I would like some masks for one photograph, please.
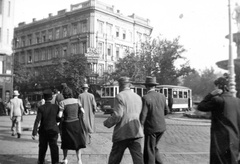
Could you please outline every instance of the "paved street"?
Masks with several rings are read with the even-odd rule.
[[[159,145],[163,159],[165,164],[205,164],[209,163],[210,125],[210,121],[206,120],[186,119],[182,118],[178,115],[170,115],[166,118],[167,124],[167,129]],[[9,116],[0,116],[0,164],[34,164],[37,162],[38,146],[38,140],[31,140],[31,131],[36,115],[29,115],[24,117],[23,126],[23,133],[21,139],[11,136],[10,126],[11,124]],[[97,113],[96,118],[96,132],[92,136],[92,143],[87,148],[82,150],[82,158],[84,164],[106,164],[112,145],[111,138],[113,129],[108,129],[103,126],[102,123],[108,116],[101,113]],[[132,164],[132,161],[128,151],[126,151],[123,159],[122,164]],[[69,164],[76,163],[75,151],[69,151]],[[49,164],[50,159],[49,150],[48,150],[46,158]],[[62,159],[62,152],[60,148],[60,159]],[[59,148],[61,144],[59,140]]]

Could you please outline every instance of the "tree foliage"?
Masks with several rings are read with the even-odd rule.
[[[143,43],[141,47],[141,51],[137,54],[129,54],[122,59],[120,59],[116,65],[116,71],[111,75],[115,80],[121,76],[127,76],[131,77],[133,81],[144,81],[146,76],[157,76],[157,81],[161,84],[169,84],[176,85],[179,83],[178,79],[179,77],[188,75],[193,69],[189,65],[188,61],[186,61],[182,54],[185,50],[182,45],[179,44],[179,37],[171,41],[165,39],[161,40],[159,36],[157,39]],[[178,68],[175,66],[177,61],[182,60],[184,63]]]
[[[76,94],[80,93],[81,87],[84,82],[85,82],[85,77],[89,74],[88,70],[89,71],[87,63],[87,59],[84,55],[80,55],[76,54],[77,55],[72,55],[67,58],[63,64],[63,70],[59,71],[59,72],[67,84],[72,88],[75,93]]]
[[[193,72],[192,72],[188,75],[184,77],[184,80],[183,85],[192,89],[193,100],[194,99],[200,101],[205,96],[214,89],[214,80],[216,80],[220,75],[217,73],[214,72],[216,71],[212,68],[209,69],[207,68],[200,72],[195,71]]]
[[[71,87],[75,93],[75,94],[79,93],[81,87],[80,87],[84,82],[86,76],[88,72],[87,60],[85,56],[77,54],[75,55],[68,56],[64,58],[56,58],[52,64],[36,68],[28,68],[17,63],[14,66],[14,72],[15,76],[14,81],[14,85],[19,87],[22,91],[31,89],[33,90],[39,88],[39,89],[44,88],[53,88],[61,85],[61,83],[67,83],[67,85]]]
[[[117,79],[121,76],[127,76],[134,80],[140,79],[141,81],[143,73],[142,72],[140,57],[135,55],[134,53],[130,53],[132,54],[127,54],[127,56],[121,59],[120,58],[117,64],[116,62],[116,71],[111,74],[111,78],[116,80]]]
[[[29,68],[28,68],[22,64],[16,61],[14,63],[14,82],[13,82],[16,89],[21,88],[25,90],[29,88],[32,83],[32,78],[33,80],[35,76],[34,73],[33,69]]]

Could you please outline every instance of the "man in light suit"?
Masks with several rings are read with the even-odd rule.
[[[20,138],[21,136],[21,125],[22,117],[24,110],[23,102],[22,99],[18,98],[19,94],[20,95],[18,91],[16,90],[14,90],[13,95],[14,96],[13,99],[10,100],[10,118],[12,121],[12,136],[16,136],[15,135],[17,131],[17,137]]]
[[[114,108],[114,112],[111,117],[104,121],[104,126],[111,128],[115,125],[112,138],[113,144],[111,152],[109,158],[108,164],[118,164],[121,162],[125,149],[128,148],[130,152],[133,159],[133,164],[143,164],[142,141],[143,143],[143,131],[142,126],[139,120],[140,115],[142,107],[142,101],[140,96],[135,93],[130,89],[131,84],[128,77],[121,77],[118,81],[119,85],[119,89],[120,93],[116,96],[115,101]]]

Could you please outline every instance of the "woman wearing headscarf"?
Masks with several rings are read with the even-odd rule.
[[[63,164],[67,164],[68,162],[67,158],[68,150],[75,150],[77,158],[78,164],[82,164],[81,155],[81,148],[85,148],[86,146],[85,125],[83,119],[84,110],[83,109],[81,104],[78,99],[73,98],[73,94],[71,89],[69,87],[65,87],[62,92],[64,98],[65,99],[60,102],[60,108],[59,117],[63,117],[62,128],[62,143],[61,147],[63,150]]]
[[[216,88],[211,93],[207,95],[204,99],[198,106],[198,110],[203,111],[211,111],[212,115],[211,120],[211,134],[210,155],[210,164],[238,164],[240,159],[238,159],[240,144],[240,99],[235,97],[229,92],[228,87],[228,79],[225,77],[221,77],[214,81]]]

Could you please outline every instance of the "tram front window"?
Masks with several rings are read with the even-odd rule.
[[[187,97],[188,93],[186,92],[184,92],[184,98],[187,98],[188,96]]]
[[[142,89],[141,88],[137,88],[137,93],[139,96],[143,96]]]
[[[112,87],[105,87],[107,88],[103,88],[102,91],[102,96],[114,96],[114,88]]]
[[[173,98],[178,98],[177,93],[177,91],[173,91]]]
[[[179,91],[179,98],[183,98],[183,92],[181,91]]]
[[[112,86],[110,89],[110,94],[108,95],[113,96],[114,96],[114,88]]]

